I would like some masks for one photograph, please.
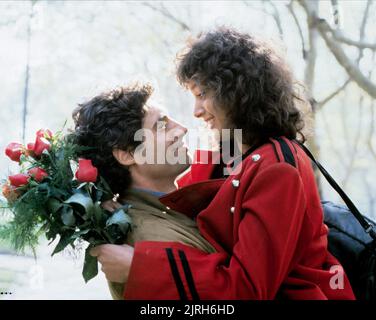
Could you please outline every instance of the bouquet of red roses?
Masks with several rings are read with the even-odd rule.
[[[18,143],[10,143],[6,148],[5,153],[10,159],[19,163],[20,172],[9,177],[2,187],[3,194],[6,199],[5,207],[11,211],[11,219],[4,225],[0,225],[0,238],[7,238],[18,252],[28,247],[33,249],[35,256],[35,248],[38,243],[39,236],[43,234],[52,242],[59,236],[59,241],[52,254],[58,253],[68,246],[75,248],[76,241],[84,240],[89,243],[85,253],[83,276],[86,282],[98,274],[97,259],[89,254],[89,250],[96,245],[108,243],[117,244],[124,243],[132,222],[127,214],[127,205],[112,213],[102,208],[101,203],[114,197],[108,185],[102,177],[98,175],[97,169],[92,165],[91,160],[83,159],[79,157],[84,148],[75,144],[72,135],[64,135],[60,132],[54,135],[50,130],[41,129],[36,134],[35,143],[29,143],[26,147]]]

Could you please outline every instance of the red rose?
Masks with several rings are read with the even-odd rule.
[[[13,142],[13,143],[8,144],[8,145],[5,150],[5,153],[11,160],[19,162],[22,152],[23,147],[22,144],[16,143]]]
[[[98,172],[97,168],[92,165],[92,161],[91,160],[83,159],[79,159],[79,163],[77,172],[76,173],[76,177],[78,181],[83,182],[96,182],[97,178]]]
[[[35,143],[28,143],[25,151],[25,155],[27,156],[31,156],[33,157],[35,155],[34,152]]]
[[[53,135],[52,136],[52,132],[48,129],[41,129],[37,131],[36,136],[42,138],[51,139]]]
[[[48,177],[48,175],[46,171],[41,168],[37,167],[34,167],[28,171],[29,175],[33,178],[38,182],[41,182],[44,178]]]
[[[8,177],[9,180],[12,186],[17,187],[19,187],[27,184],[30,178],[28,175],[20,173],[21,174],[16,174]]]
[[[10,202],[14,201],[18,198],[19,194],[19,192],[15,189],[17,188],[7,183],[2,186],[2,193],[6,199]]]
[[[51,147],[51,143],[45,138],[38,136],[37,137],[34,146],[34,153],[36,156],[40,156],[43,152],[45,150],[49,150]]]

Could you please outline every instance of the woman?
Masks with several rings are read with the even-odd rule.
[[[200,232],[216,249],[217,253],[206,253],[179,243],[144,241],[136,243],[134,249],[124,247],[124,258],[118,270],[122,270],[122,278],[126,282],[125,299],[342,299],[355,299],[350,284],[339,263],[327,250],[327,228],[323,223],[323,213],[310,161],[294,140],[304,141],[302,117],[296,106],[299,101],[291,73],[285,62],[269,45],[246,34],[224,28],[202,35],[190,45],[180,58],[178,68],[178,80],[191,91],[195,98],[194,116],[204,119],[212,129],[242,129],[241,139],[234,137],[242,153],[241,162],[226,179],[218,180],[218,190],[209,205],[197,215],[196,219]],[[181,189],[161,199],[176,210],[189,213],[189,205],[184,200],[185,188],[195,189],[185,184],[196,183],[214,177],[215,165],[192,165],[191,173],[180,182]],[[97,248],[95,255],[105,255],[105,250]]]

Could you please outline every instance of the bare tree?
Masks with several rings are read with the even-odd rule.
[[[28,17],[27,30],[26,38],[27,44],[26,58],[25,75],[23,95],[23,100],[22,123],[22,140],[25,144],[26,124],[28,109],[29,88],[30,78],[30,50],[32,34],[31,26],[33,17],[34,15],[34,5],[35,5],[37,1],[36,0],[32,0],[30,3],[30,9]]]

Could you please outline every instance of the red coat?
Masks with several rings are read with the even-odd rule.
[[[272,299],[277,298],[300,299],[355,299],[346,274],[337,279],[343,280],[343,289],[337,287],[331,288],[331,284],[339,284],[333,277],[339,276],[338,272],[340,264],[327,250],[327,228],[323,222],[323,213],[310,161],[303,151],[285,138],[283,145],[274,140],[260,147],[243,160],[240,172],[225,179],[209,180],[214,165],[196,164],[192,166],[190,173],[180,180],[181,189],[161,198],[162,202],[194,217],[193,213],[201,209],[199,202],[205,207],[196,217],[200,232],[216,249],[218,253],[209,254],[180,243],[144,241],[136,243],[130,272],[124,295],[125,299]],[[290,160],[286,154],[286,144],[290,151]],[[208,196],[212,202],[207,201]]]

